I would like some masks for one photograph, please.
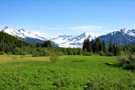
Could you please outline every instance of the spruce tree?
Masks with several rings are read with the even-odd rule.
[[[102,51],[105,52],[106,46],[104,39],[101,44],[103,45],[101,45],[102,47]]]
[[[109,52],[112,52],[113,49],[112,40],[110,37],[109,46]]]
[[[85,50],[87,46],[86,45],[87,40],[85,39],[83,43],[83,50]]]
[[[85,39],[83,43],[83,50],[85,50],[85,49],[89,52],[91,52],[92,51],[91,44],[89,39]]]
[[[117,56],[119,54],[119,50],[117,45],[114,43],[112,47],[112,49],[113,55]]]
[[[92,51],[91,44],[89,39],[87,39],[87,47],[86,47],[88,52],[91,52]]]
[[[42,44],[42,47],[52,47],[51,42],[48,40],[46,41]]]
[[[91,47],[93,52],[95,52],[95,46],[93,38],[91,41]]]
[[[101,44],[100,39],[96,38],[95,45],[95,52],[99,52],[101,49]]]

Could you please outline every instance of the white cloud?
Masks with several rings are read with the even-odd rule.
[[[102,26],[88,25],[82,25],[84,26],[79,26],[65,27],[52,27],[44,26],[40,26],[40,28],[47,30],[63,30],[61,29],[66,30],[64,29],[69,30],[81,30],[85,31],[94,30],[101,29],[102,27]]]
[[[44,26],[40,26],[40,28],[48,30],[55,30],[64,29],[66,28],[56,27],[52,27]]]
[[[38,35],[42,37],[48,38],[50,36],[46,33],[38,30],[33,30],[29,31],[31,32]]]
[[[86,25],[82,26],[76,26],[70,27],[70,29],[75,30],[85,30],[83,31],[92,30],[101,29],[103,27],[99,26],[89,25]]]

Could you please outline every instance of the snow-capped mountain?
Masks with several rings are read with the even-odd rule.
[[[72,35],[59,35],[58,37],[51,39],[51,42],[53,46],[68,47],[82,47],[82,46],[84,39],[89,38],[90,40],[98,38],[102,41],[104,40],[106,44],[107,47],[108,45],[111,37],[113,43],[116,43],[117,45],[128,44],[134,44],[135,46],[135,29],[128,30],[124,29],[120,29],[120,30],[112,32],[105,34],[96,34],[89,32],[83,33],[79,35],[74,36]],[[16,37],[17,38],[24,41],[29,42],[37,42],[35,43],[40,42],[38,43],[46,41],[47,39],[43,37],[41,37],[37,35],[27,31],[23,29],[19,29],[18,31],[11,29],[7,27],[5,27],[2,31]]]
[[[50,39],[59,45],[61,47],[82,47],[82,42],[83,44],[84,39],[89,38],[91,40],[96,38],[100,36],[100,34],[96,34],[89,32],[85,33],[81,33],[83,34],[75,36],[69,35],[60,35],[56,38]]]
[[[40,37],[40,36],[32,33],[23,29],[20,29],[17,31],[7,27],[6,27],[1,31],[4,32],[17,38],[24,41],[28,42],[41,43],[47,40],[49,40],[43,37]],[[53,46],[57,46],[59,45],[55,44],[52,40],[51,42]]]
[[[120,31],[115,31],[107,34],[105,35],[99,36],[98,38],[102,41],[103,39],[108,47],[108,45],[111,37],[113,43],[116,43],[117,45],[130,44],[135,44],[135,29],[129,30],[123,29],[118,30]]]
[[[7,27],[5,27],[2,31],[16,37],[25,39],[26,38],[30,38],[42,40],[44,40],[42,41],[48,40],[44,38],[32,33],[27,31],[23,29],[20,29],[17,31]]]
[[[95,34],[90,32],[84,33],[83,33],[80,35],[75,36],[69,35],[59,35],[57,38],[53,38],[52,41],[54,41],[56,43],[61,47],[82,47],[82,46],[84,39],[89,38],[90,40],[98,38],[102,41],[104,40],[106,44],[107,47],[108,45],[111,37],[113,43],[116,43],[117,45],[128,44],[135,44],[135,29],[128,30],[124,29],[120,29],[120,30],[104,34]]]

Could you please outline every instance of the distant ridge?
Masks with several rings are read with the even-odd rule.
[[[49,40],[36,34],[34,34],[30,32],[23,29],[20,29],[17,31],[7,27],[7,26],[1,31],[4,32],[17,38],[20,40],[27,41],[25,42],[30,42],[31,43],[32,42],[37,43],[41,43],[47,40]],[[57,47],[59,45],[57,44],[56,44],[52,41],[51,40],[52,45]]]
[[[135,44],[135,29],[127,30],[123,28],[124,29],[121,29],[117,31],[112,32],[104,34],[95,34],[90,32],[84,33],[81,34],[76,36],[68,35],[59,35],[58,37],[51,39],[53,41],[59,45],[59,46],[64,47],[82,47],[82,46],[84,39],[89,38],[90,40],[98,38],[102,41],[104,40],[106,44],[107,47],[110,39],[111,37],[112,41],[112,42],[117,44],[118,45],[124,45],[133,44],[131,45]]]
[[[83,43],[84,39],[89,38],[90,40],[98,38],[102,41],[104,40],[106,44],[107,47],[109,43],[110,38],[111,40],[112,38],[112,42],[117,44],[118,45],[135,45],[135,29],[127,30],[124,28],[122,29],[108,33],[104,34],[95,34],[91,32],[82,33],[82,34],[74,36],[72,35],[59,35],[58,37],[50,39],[53,46],[66,47],[77,48],[77,47],[81,48]],[[41,43],[47,40],[49,40],[45,38],[40,36],[27,31],[23,29],[19,29],[18,31],[11,29],[7,27],[6,27],[1,31],[7,33],[8,33],[8,34],[13,36],[21,40],[28,42]]]

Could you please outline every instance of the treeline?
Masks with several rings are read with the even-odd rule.
[[[104,41],[99,41],[101,40],[97,38],[96,40],[89,41],[91,40],[87,39],[84,40],[82,49],[80,48],[66,48],[54,47],[52,46],[50,41],[49,40],[44,42],[45,43],[36,43],[38,44],[33,43],[29,43],[19,40],[16,38],[3,32],[0,32],[0,54],[12,54],[19,55],[32,54],[34,56],[49,56],[50,54],[55,52],[56,54],[61,55],[82,55],[89,56],[93,54],[98,54],[102,56],[115,56],[120,55],[120,52],[123,51],[128,51],[132,53],[134,53],[135,51],[135,46],[131,45],[123,45],[117,46],[114,42],[113,44],[111,38],[110,40],[109,47],[108,45],[107,47]]]
[[[86,54],[88,54],[88,52],[82,52],[84,51],[80,48],[67,48],[53,47],[50,41],[49,40],[44,42],[45,43],[36,43],[38,44],[32,43],[28,43],[21,40],[19,40],[16,38],[10,35],[3,32],[0,32],[0,54],[12,54],[19,55],[32,54],[34,56],[48,56],[52,53],[54,52],[58,54],[59,55],[83,55],[83,53]]]
[[[119,46],[114,43],[113,44],[111,39],[110,38],[109,44],[107,47],[104,40],[103,41],[99,41],[101,40],[97,38],[96,39],[91,41],[88,39],[86,39],[84,40],[82,49],[85,51],[89,52],[90,53],[94,53],[98,54],[102,56],[116,56],[120,55],[120,52],[125,51],[127,51],[133,53],[135,52],[135,46],[133,45],[119,45]]]
[[[25,47],[32,47],[32,44],[30,44],[26,42],[19,40],[14,37],[3,32],[0,32],[0,51],[3,51],[5,53],[10,53],[14,54],[18,51]],[[21,54],[21,53],[20,52],[20,54]]]

